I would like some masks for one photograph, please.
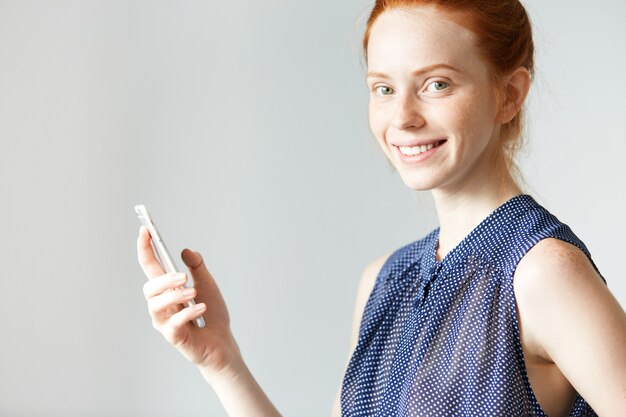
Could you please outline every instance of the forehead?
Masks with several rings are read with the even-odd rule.
[[[368,59],[368,68],[372,71],[390,71],[394,68],[399,69],[404,65],[414,69],[436,64],[444,63],[469,72],[477,71],[483,72],[485,68],[476,48],[473,34],[450,19],[445,13],[430,7],[411,7],[413,8],[392,9],[384,12],[376,20],[371,28],[367,51]]]

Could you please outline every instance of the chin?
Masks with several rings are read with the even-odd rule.
[[[427,178],[419,177],[415,175],[408,175],[400,173],[402,179],[406,186],[415,191],[429,191],[437,187],[437,182],[432,178]]]

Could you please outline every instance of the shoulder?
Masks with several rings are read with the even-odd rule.
[[[531,297],[549,296],[566,291],[579,292],[584,289],[605,287],[604,283],[587,256],[580,248],[568,242],[555,238],[546,238],[541,240],[530,249],[522,258],[518,264],[514,274],[515,293],[517,297],[521,297],[523,301]]]
[[[539,273],[548,271],[555,272],[576,272],[582,269],[587,271],[592,270],[601,283],[600,278],[593,267],[586,254],[578,247],[570,243],[560,239],[550,237],[541,240],[532,247],[522,258],[519,263],[515,273],[516,277],[520,275],[527,276],[535,276]]]
[[[366,265],[361,274],[357,291],[355,306],[353,314],[353,322],[351,340],[351,351],[353,350],[358,339],[358,335],[362,318],[365,308],[365,306],[376,282],[377,277],[388,258],[394,253],[390,252],[378,257]]]
[[[357,292],[355,312],[355,322],[359,322],[364,312],[365,306],[376,283],[378,277],[386,263],[389,262],[391,267],[395,265],[402,265],[415,260],[432,241],[437,238],[437,229],[422,238],[407,244],[395,250],[389,252],[374,259],[367,264],[362,271]]]
[[[514,290],[522,331],[530,341],[538,354],[548,361],[554,363],[575,388],[600,415],[602,410],[606,414],[626,408],[622,392],[626,379],[626,314],[610,292],[588,257],[581,249],[567,242],[552,238],[547,238],[540,241],[527,252],[519,263],[514,275]]]
[[[361,274],[357,294],[357,300],[362,301],[363,307],[374,286],[379,273],[386,262],[393,253],[392,251],[374,259],[366,265]]]
[[[437,229],[422,238],[407,244],[395,250],[390,251],[383,255],[379,256],[368,263],[362,271],[358,286],[356,304],[354,313],[355,315],[355,321],[359,321],[364,311],[365,305],[376,283],[379,274],[387,262],[394,264],[402,264],[414,259],[425,249],[432,239],[436,239],[438,231]]]
[[[598,306],[604,299],[610,295],[606,286],[585,253],[575,245],[555,238],[545,238],[532,247],[520,260],[514,274],[514,292],[520,315],[524,314],[527,324],[535,331],[540,332],[550,318],[564,325],[572,321],[564,313],[574,307],[579,308],[591,305]]]
[[[395,252],[389,252],[387,254],[377,257],[366,265],[361,274],[358,287],[353,315],[352,327],[348,360],[345,366],[346,370],[351,356],[357,345],[360,326],[366,303],[374,286],[379,273],[387,260]],[[332,416],[338,416],[341,414],[340,408],[341,382],[340,384],[333,407]]]
[[[547,361],[553,362],[551,355],[547,351],[548,341],[541,339],[542,335],[548,327],[549,319],[554,319],[557,325],[562,320],[567,319],[561,315],[565,310],[558,305],[564,302],[571,304],[580,303],[590,287],[596,287],[603,284],[600,280],[585,254],[577,247],[567,242],[554,238],[545,238],[533,246],[522,258],[518,264],[513,277],[515,299],[518,311],[523,342],[530,352]]]

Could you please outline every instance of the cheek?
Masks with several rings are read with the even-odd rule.
[[[387,130],[391,121],[390,116],[387,111],[379,106],[374,105],[370,102],[368,110],[369,123],[370,129],[376,140],[376,141],[384,155],[390,160],[392,159],[392,153],[389,145],[386,141]]]
[[[490,97],[478,91],[471,91],[459,104],[455,110],[451,121],[457,127],[459,132],[466,138],[466,144],[469,146],[479,146],[479,143],[486,143],[491,137],[494,126],[494,108]]]
[[[386,118],[383,111],[379,108],[374,105],[370,102],[368,109],[369,125],[371,131],[376,138],[378,142],[382,144],[384,139],[384,135],[386,128]]]

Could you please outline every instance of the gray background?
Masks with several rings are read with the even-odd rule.
[[[367,93],[359,48],[364,16],[371,2],[362,0],[271,1],[15,1],[0,1],[0,265],[3,274],[0,295],[0,416],[224,416],[218,401],[199,373],[152,329],[141,290],[144,279],[136,261],[135,245],[138,223],[131,207],[140,202],[149,205],[173,253],[187,246],[202,252],[229,305],[235,334],[252,371],[283,414],[305,417],[328,415],[346,359],[356,286],[363,267],[376,257],[419,238],[437,225],[430,194],[412,192],[387,165],[369,132],[367,122]],[[626,61],[624,51],[626,4],[622,1],[533,1],[526,2],[535,26],[538,74],[529,103],[528,146],[522,163],[531,193],[574,230],[587,244],[616,297],[626,306],[626,284],[621,264],[626,253],[625,188]]]

